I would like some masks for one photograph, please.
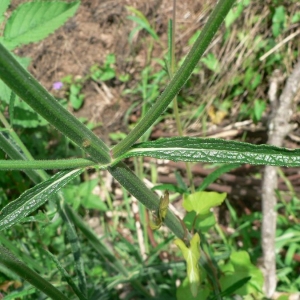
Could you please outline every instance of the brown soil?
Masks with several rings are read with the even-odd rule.
[[[86,82],[83,91],[85,95],[84,104],[80,110],[72,112],[79,117],[84,117],[93,122],[104,124],[96,130],[96,133],[108,143],[108,132],[127,131],[122,118],[132,103],[122,95],[122,90],[133,87],[140,78],[140,71],[145,67],[147,58],[147,50],[145,46],[147,35],[142,32],[135,36],[131,45],[128,41],[129,32],[137,25],[125,18],[130,14],[125,6],[133,6],[142,12],[153,25],[161,38],[161,43],[165,46],[164,50],[160,45],[155,45],[152,56],[161,58],[167,46],[167,20],[171,17],[172,9],[172,2],[165,0],[141,0],[137,1],[123,0],[106,0],[102,1],[94,0],[82,0],[80,7],[75,16],[71,19],[61,28],[41,42],[22,47],[16,51],[19,56],[29,56],[32,60],[29,70],[48,90],[58,97],[63,95],[52,90],[53,83],[59,81],[67,75],[71,75],[75,78],[83,78],[94,64],[102,65],[107,55],[113,52],[116,56],[116,63],[115,67],[118,74],[130,74],[132,79],[129,83],[124,84],[116,79],[102,85],[91,81]],[[180,27],[178,34],[184,34],[186,38],[181,38],[180,43],[191,35],[191,24],[196,24],[195,20],[201,8],[201,1],[196,4],[190,0],[182,4],[178,3],[178,10],[183,17],[178,17],[178,23]],[[12,9],[24,1],[20,0],[14,0]]]

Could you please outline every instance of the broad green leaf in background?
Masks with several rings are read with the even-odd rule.
[[[263,100],[255,99],[254,104],[254,108],[253,112],[254,116],[254,121],[256,122],[261,120],[264,110],[265,112],[266,106],[266,102]]]
[[[39,41],[55,31],[57,29],[65,23],[68,18],[74,15],[80,4],[79,0],[69,3],[59,1],[39,2],[30,2],[19,5],[13,12],[6,24],[4,31],[4,39],[3,41],[6,47],[11,50],[21,45]]]
[[[66,195],[67,202],[71,204],[74,209],[78,209],[80,205],[81,205],[87,209],[96,209],[100,211],[107,211],[107,207],[105,203],[98,195],[94,194],[93,195],[93,191],[98,184],[99,180],[98,179],[94,179],[82,183],[78,185],[70,185],[64,189],[64,195]]]
[[[291,23],[296,23],[300,21],[300,12],[297,12],[292,16]]]
[[[205,57],[201,58],[201,60],[200,60],[207,68],[215,73],[219,73],[220,71],[220,64],[217,57],[212,53],[208,53]]]
[[[1,0],[0,11],[0,25],[3,22],[4,18],[4,14],[6,11],[10,3],[10,0]]]
[[[175,137],[173,138],[166,138],[134,145],[132,148],[122,155],[117,158],[115,163],[124,158],[139,156],[148,156],[156,158],[167,159],[175,161],[189,161],[194,162],[199,161],[221,163],[248,163],[252,165],[262,165],[285,166],[293,167],[300,166],[300,149],[289,149],[277,147],[269,145],[256,145],[248,143],[218,139],[183,137]]]
[[[176,293],[176,299],[179,300],[198,300],[196,299],[206,300],[210,293],[209,287],[207,285],[205,289],[201,286],[196,297],[194,297],[191,291],[189,283],[188,278],[185,278],[182,282],[180,286],[177,288]],[[198,294],[199,296],[199,298],[197,298]]]
[[[241,14],[244,8],[245,7],[249,5],[249,1],[248,1],[242,0],[244,1],[239,1],[236,6],[231,9],[226,16],[224,22],[225,20],[225,24],[226,28],[229,28]]]
[[[191,293],[195,297],[197,296],[198,290],[200,283],[200,274],[198,264],[198,262],[200,258],[200,238],[197,232],[192,238],[190,241],[190,245],[189,249],[181,239],[176,239],[174,242],[180,249],[186,261],[187,265],[187,276],[189,280]]]
[[[241,251],[237,252],[233,252],[230,257],[230,261],[225,265],[221,266],[222,276],[220,279],[220,283],[223,291],[232,285],[243,278],[248,277],[252,278],[243,286],[238,289],[235,293],[241,295],[245,295],[261,293],[263,284],[263,275],[260,269],[253,265],[250,260],[249,254],[245,251]]]
[[[275,10],[275,12],[272,19],[272,31],[273,35],[275,38],[279,36],[285,28],[286,26],[285,21],[286,23],[286,14],[285,7],[281,5],[282,6],[278,6]]]
[[[211,208],[220,205],[225,199],[227,195],[226,193],[208,192],[201,191],[199,192],[193,193],[188,195],[184,195],[183,206],[188,212],[193,211],[195,211],[197,215],[205,215],[209,213]]]
[[[204,233],[206,232],[216,224],[216,220],[215,216],[213,212],[210,212],[206,214],[197,215],[195,212],[196,211],[192,211],[187,213],[183,220],[188,230],[192,230],[193,229],[199,232]]]
[[[19,222],[29,214],[36,210],[39,207],[49,200],[51,196],[58,192],[58,191],[70,181],[80,174],[84,169],[75,170],[69,171],[69,170],[60,172],[56,174],[49,179],[41,183],[26,191],[17,199],[11,202],[2,209],[0,213],[0,231],[8,228]]]

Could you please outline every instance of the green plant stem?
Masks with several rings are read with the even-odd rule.
[[[159,198],[152,191],[147,188],[140,178],[139,178],[122,162],[120,162],[115,165],[107,169],[119,183],[129,192],[135,197],[145,206],[151,211],[157,211],[159,208]],[[180,239],[190,239],[190,237],[187,233],[180,220],[169,210],[164,222],[169,229]]]
[[[2,148],[6,154],[8,154],[10,158],[18,160],[20,159],[25,160],[33,161],[34,159],[19,137],[7,121],[1,111],[0,114],[0,120],[6,129],[0,132],[0,148]],[[45,180],[47,179],[46,173],[42,171],[37,171],[27,170],[27,174],[32,181],[38,184],[39,180],[39,177]]]
[[[170,26],[169,26],[171,33],[169,39],[170,62],[170,78],[172,78],[175,71],[176,60],[175,55],[175,40],[176,18],[176,0],[173,0],[173,20],[170,20]],[[177,95],[176,95],[173,100],[173,109],[176,122],[177,131],[179,136],[183,136],[182,124],[181,123],[178,106]],[[195,192],[195,188],[193,180],[193,175],[191,169],[191,164],[188,162],[186,162],[186,168],[187,176],[189,181],[191,192],[193,193]]]
[[[97,165],[94,161],[87,159],[82,159],[72,159],[50,160],[35,160],[31,161],[19,160],[0,160],[0,170],[21,170],[38,169],[42,170],[53,169],[70,169],[88,167],[93,167]]]
[[[8,135],[7,132],[1,131],[0,132],[0,147],[11,159],[20,160],[31,160],[32,158],[27,152],[23,152],[22,150],[17,143],[18,139],[16,142],[9,133]],[[39,183],[41,178],[45,181],[48,177],[45,171],[39,170],[39,171],[29,169],[31,170],[24,170],[27,176],[35,183]]]
[[[145,253],[149,253],[149,246],[148,239],[149,241],[148,234],[147,225],[146,214],[146,210],[144,205],[142,205],[139,201],[138,205],[140,221],[142,225],[143,236],[143,240],[145,252],[144,254],[141,248],[140,251],[143,257]],[[134,158],[135,173],[142,181],[144,177],[143,161],[143,157],[136,157],[138,158]]]
[[[110,163],[110,158],[109,149],[106,144],[102,141],[69,112],[52,96],[46,90],[29,72],[22,67],[11,53],[0,43],[0,77],[8,87],[9,87],[22,99],[51,124],[65,135],[92,157],[92,159],[100,163]]]
[[[0,263],[27,281],[47,295],[51,298],[57,300],[67,300],[69,299],[65,296],[56,288],[46,280],[29,268],[15,257],[9,250],[2,246],[0,246]]]
[[[194,44],[183,63],[163,92],[144,117],[128,135],[127,137],[115,146],[112,150],[112,154],[114,158],[118,157],[124,153],[148,130],[155,121],[165,110],[177,94],[187,81],[196,65],[212,40],[217,30],[233,4],[235,0],[219,0],[208,21],[204,27],[200,35]]]

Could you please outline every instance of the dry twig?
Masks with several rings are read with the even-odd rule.
[[[276,271],[275,248],[276,215],[275,207],[276,201],[275,189],[277,189],[277,180],[276,167],[266,166],[264,171],[264,175],[262,185],[262,209],[263,213],[262,232],[263,265],[265,280],[264,289],[267,297],[271,297],[274,293],[276,289]],[[277,104],[276,93],[278,86],[278,76],[275,75],[270,85],[269,97],[271,102],[272,110],[270,117],[268,132],[269,135],[268,144],[278,146],[282,146],[283,141],[290,129],[289,121],[292,114],[291,105],[294,97],[300,85],[300,60],[294,67],[293,71],[289,77]]]

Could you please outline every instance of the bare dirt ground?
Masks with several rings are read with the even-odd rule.
[[[110,82],[104,87],[89,81],[84,87],[85,98],[83,107],[78,111],[73,113],[77,116],[84,117],[95,122],[100,122],[105,125],[95,132],[107,141],[107,134],[121,129],[125,131],[122,121],[127,109],[132,103],[121,94],[125,88],[132,88],[140,77],[140,71],[146,66],[147,52],[144,45],[145,33],[141,32],[135,36],[132,45],[128,41],[129,33],[137,25],[125,18],[130,14],[125,6],[132,6],[141,11],[153,26],[158,34],[165,49],[155,46],[152,54],[162,59],[162,54],[167,48],[167,21],[172,15],[172,2],[165,0],[141,0],[137,1],[123,0],[106,0],[102,1],[94,0],[83,0],[75,16],[71,19],[61,28],[41,42],[22,47],[18,51],[19,56],[29,56],[32,60],[29,70],[48,90],[58,96],[52,88],[53,83],[59,81],[65,76],[70,75],[79,78],[86,75],[90,67],[96,64],[102,65],[107,55],[112,53],[116,55],[116,71],[120,74],[130,74],[133,80],[125,84],[116,80]],[[193,33],[191,29],[196,30],[196,23],[197,15],[201,10],[201,1],[184,1],[184,3],[178,3],[178,10],[181,14],[178,18],[179,29],[178,34],[182,35],[179,43],[183,43]],[[17,0],[13,2],[13,8],[25,0]]]

